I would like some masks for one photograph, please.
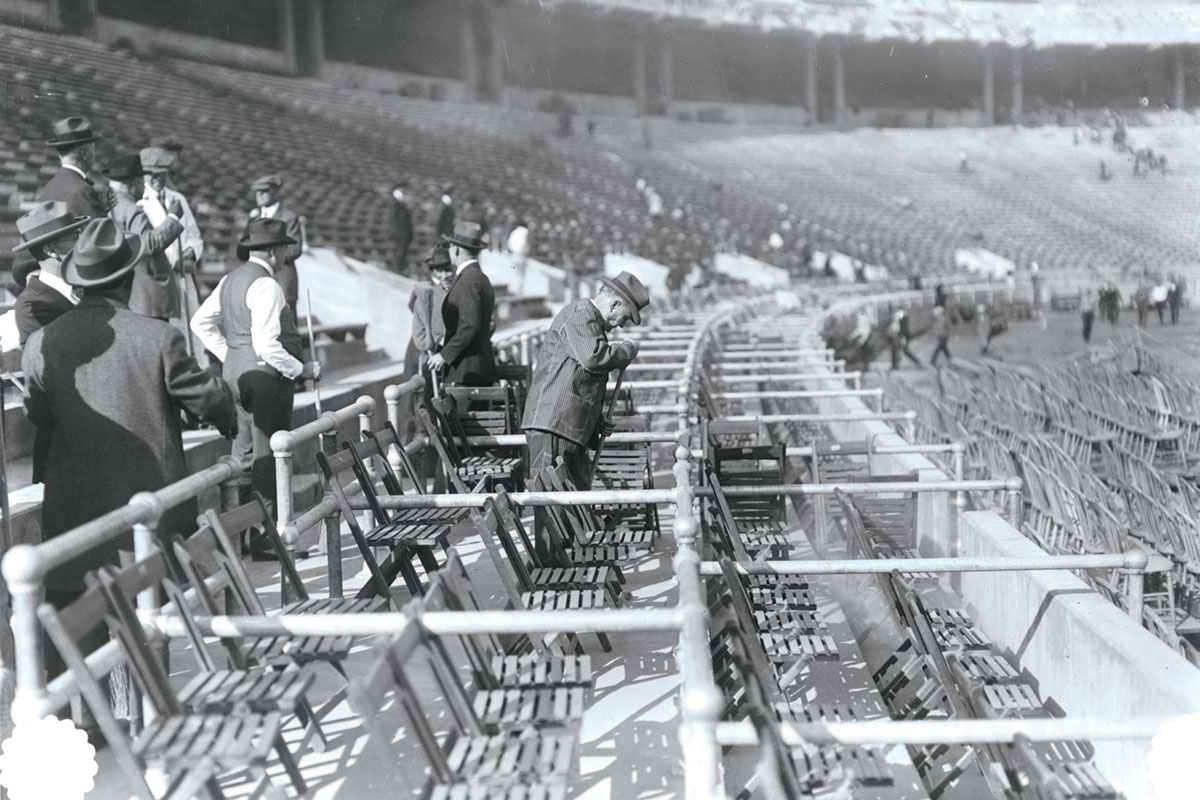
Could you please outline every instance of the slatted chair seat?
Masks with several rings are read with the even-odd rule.
[[[759,630],[794,630],[805,633],[817,633],[828,634],[829,630],[822,619],[815,612],[790,609],[755,609],[753,613],[755,622]]]
[[[523,486],[524,474],[524,461],[519,457],[473,453],[454,418],[455,401],[451,398],[440,398],[420,405],[417,410],[417,416],[437,454],[444,473],[457,491],[467,492],[466,484],[472,484],[485,476],[496,482],[518,490]],[[446,408],[450,413],[443,412],[438,406]]]
[[[432,788],[427,800],[565,800],[568,796],[568,787],[562,785],[552,786],[541,785],[533,786],[520,785],[503,788],[477,784],[460,783],[451,785],[439,785]]]
[[[984,686],[984,698],[993,710],[1004,716],[1014,715],[1048,717],[1049,713],[1044,707],[1033,687],[1025,682],[1001,684],[988,684]]]
[[[403,546],[426,549],[445,549],[449,547],[448,537],[451,529],[455,523],[441,523],[431,524],[417,523],[401,520],[395,520],[375,526],[363,533],[364,540],[373,547],[386,547]]]
[[[263,671],[220,670],[199,673],[179,691],[178,698],[183,707],[194,712],[205,710],[210,712],[224,709],[226,713],[244,709],[254,712],[267,712],[293,708],[302,700],[313,679],[312,670],[269,670]]]
[[[1067,797],[1077,800],[1115,800],[1122,796],[1092,764],[1084,762],[1053,764],[1051,769],[1065,791]]]
[[[206,714],[161,716],[155,719],[133,743],[133,753],[146,763],[169,772],[185,769],[201,760],[210,760],[222,769],[234,768],[249,762],[266,762],[281,732],[282,714],[273,712],[264,714]]]
[[[550,657],[540,654],[496,655],[491,659],[492,673],[501,687],[511,688],[548,685],[581,686],[591,686],[594,680],[591,657],[586,655],[569,655]]]
[[[644,553],[637,548],[629,545],[590,545],[586,546],[577,546],[570,549],[573,562],[584,564],[627,561],[639,558]]]
[[[610,521],[604,525],[596,512],[597,506],[576,506],[566,509],[564,519],[571,530],[572,537],[577,543],[587,545],[614,544],[623,544],[638,547],[651,547],[656,543],[659,530],[657,525],[643,529],[636,529],[626,523]],[[540,477],[546,483],[551,491],[575,491],[576,487],[569,476],[565,465],[561,461]]]
[[[534,737],[511,732],[497,735],[464,737],[449,740],[445,748],[445,756],[449,767],[455,774],[470,775],[473,782],[483,782],[503,787],[513,783],[535,779],[544,783],[556,782],[564,784],[575,769],[578,759],[578,738],[570,734],[544,734]]]
[[[525,608],[532,610],[552,611],[559,610],[598,609],[609,605],[607,594],[603,589],[578,589],[574,590],[537,590],[520,593]]]
[[[583,718],[587,689],[583,686],[548,686],[518,687],[482,690],[476,694],[473,703],[476,714],[485,728],[495,731],[510,727],[565,725],[578,723]]]
[[[247,656],[253,662],[279,666],[291,663],[303,664],[313,662],[339,662],[344,660],[360,637],[355,636],[335,637],[321,637],[284,636],[249,638],[245,647]],[[336,598],[299,600],[285,606],[281,614],[319,614],[368,613],[388,610],[388,602],[383,598],[369,597],[365,598]]]
[[[1005,683],[1010,683],[1022,680],[1020,675],[1008,661],[999,655],[988,653],[970,653],[964,655],[959,659],[959,663],[971,678],[978,680],[986,684]]]
[[[540,588],[552,588],[594,586],[599,586],[618,591],[620,581],[617,571],[607,566],[579,566],[570,568],[555,567],[533,568],[529,570],[530,576],[536,586]]]
[[[581,545],[586,546],[606,547],[613,546],[627,547],[641,550],[653,548],[656,538],[656,532],[649,530],[629,530],[617,529],[615,530],[597,530],[585,531],[580,539]]]
[[[759,638],[767,655],[772,661],[785,662],[804,657],[820,660],[838,660],[840,657],[836,642],[830,634],[806,633],[795,631],[759,631]]]
[[[816,610],[817,605],[808,589],[777,585],[765,586],[752,586],[748,588],[751,605],[757,609],[773,609],[780,608],[807,611]]]
[[[937,626],[932,628],[934,636],[939,647],[944,651],[962,650],[967,651],[985,651],[993,648],[993,643],[981,632],[973,626],[957,626],[951,627]]]

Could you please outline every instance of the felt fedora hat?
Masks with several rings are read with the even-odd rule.
[[[601,277],[600,281],[605,285],[627,301],[632,311],[632,319],[635,324],[641,324],[641,312],[649,305],[650,299],[648,290],[636,276],[627,271],[623,271],[615,278]]]
[[[111,160],[101,173],[114,180],[123,181],[137,177],[144,176],[147,172],[138,153],[121,155]]]
[[[287,222],[283,220],[270,218],[255,218],[248,223],[246,232],[239,237],[238,244],[239,252],[245,251],[262,250],[277,246],[297,244],[296,240],[287,235]]]
[[[52,130],[53,134],[51,139],[47,140],[48,145],[58,148],[68,148],[99,140],[102,136],[94,133],[89,120],[84,117],[75,116],[61,119],[54,122]]]
[[[431,250],[429,255],[424,259],[424,263],[432,270],[434,269],[453,270],[454,266],[450,258],[448,250],[445,246],[435,245]]]
[[[282,179],[277,174],[267,174],[257,178],[252,182],[250,187],[252,192],[256,191],[277,190],[282,187],[283,183]]]
[[[177,154],[183,150],[185,146],[181,139],[173,135],[168,134],[153,137],[150,141],[150,146],[164,149],[172,153]]]
[[[168,172],[176,166],[177,154],[161,147],[150,146],[142,149],[139,154],[141,164],[148,175],[161,172]]]
[[[453,231],[443,237],[444,241],[461,247],[473,250],[480,250],[487,246],[487,234],[484,228],[484,216],[482,211],[471,209],[455,220]]]
[[[63,280],[71,286],[86,288],[105,286],[120,280],[134,268],[147,252],[144,240],[139,235],[122,233],[112,219],[105,217],[90,220],[84,227],[72,252],[62,264]]]
[[[44,201],[38,203],[29,211],[16,220],[16,226],[23,241],[12,248],[15,253],[54,239],[63,234],[83,227],[90,220],[88,216],[75,216],[70,213],[68,205],[61,201]]]

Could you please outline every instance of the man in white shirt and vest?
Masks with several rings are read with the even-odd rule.
[[[278,431],[290,429],[295,379],[319,379],[321,366],[316,361],[302,362],[303,346],[292,308],[285,301],[283,290],[274,278],[276,268],[287,261],[289,249],[297,242],[287,234],[287,222],[276,219],[254,219],[239,240],[239,249],[247,253],[247,261],[225,276],[192,318],[191,329],[223,366],[222,375],[233,391],[238,404],[238,434],[231,453],[250,472],[248,484],[270,501],[276,501],[273,457],[269,438]]]

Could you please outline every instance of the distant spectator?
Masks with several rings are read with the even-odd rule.
[[[1169,303],[1171,307],[1171,317],[1173,325],[1178,323],[1180,311],[1186,291],[1187,284],[1186,278],[1181,275],[1176,275],[1174,279],[1175,290],[1173,294],[1169,299]]]
[[[1096,289],[1089,283],[1080,289],[1079,300],[1082,323],[1083,342],[1089,343],[1098,307],[1098,295]]]
[[[1169,298],[1170,290],[1167,282],[1163,280],[1158,280],[1150,291],[1150,305],[1157,313],[1161,325],[1165,324],[1164,319],[1164,312],[1166,311]]]
[[[1152,290],[1147,280],[1143,277],[1139,282],[1135,294],[1135,304],[1137,312],[1137,325],[1140,327],[1145,327],[1148,321],[1148,317],[1150,308],[1150,299]]]
[[[859,309],[855,316],[855,326],[850,335],[850,341],[857,346],[854,358],[860,370],[866,372],[870,370],[873,353],[870,340],[873,328],[871,314],[865,309]]]
[[[391,195],[393,199],[391,221],[391,230],[394,249],[391,264],[391,270],[398,274],[405,274],[407,267],[407,256],[413,237],[413,229],[412,212],[408,202],[407,192],[408,182],[402,181],[393,188]]]
[[[935,288],[934,306],[937,307],[945,308],[947,299],[945,287],[943,283],[938,283]]]
[[[447,185],[443,190],[440,200],[440,206],[435,228],[438,238],[451,234],[454,230],[455,212],[452,198],[454,189],[453,185]]]
[[[931,357],[930,364],[936,366],[939,355],[945,355],[947,362],[952,360],[951,354],[948,348],[948,342],[950,334],[948,320],[943,306],[938,305],[933,308],[932,332],[936,340],[936,347]]]
[[[1181,292],[1178,278],[1172,275],[1168,283],[1168,295],[1167,302],[1170,312],[1170,318],[1173,325],[1178,323],[1181,300]]]
[[[919,358],[912,352],[909,345],[911,333],[908,314],[904,309],[896,309],[888,329],[888,335],[891,348],[891,354],[892,370],[900,369],[902,355],[906,356],[915,364],[920,367],[923,365]]]

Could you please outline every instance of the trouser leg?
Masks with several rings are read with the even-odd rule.
[[[270,446],[270,438],[277,431],[290,429],[291,423],[294,388],[293,383],[274,374],[259,369],[244,374],[239,381],[243,403],[246,411],[251,418],[252,456],[252,485],[268,502],[277,503],[274,456]]]
[[[558,443],[562,441],[559,437],[541,431],[527,430],[526,434],[529,453],[530,477],[540,477],[544,487],[549,485],[548,474],[553,467],[558,453]],[[534,508],[534,539],[537,558],[544,564],[550,558],[552,551],[550,540],[550,520],[548,510],[540,506]]]

